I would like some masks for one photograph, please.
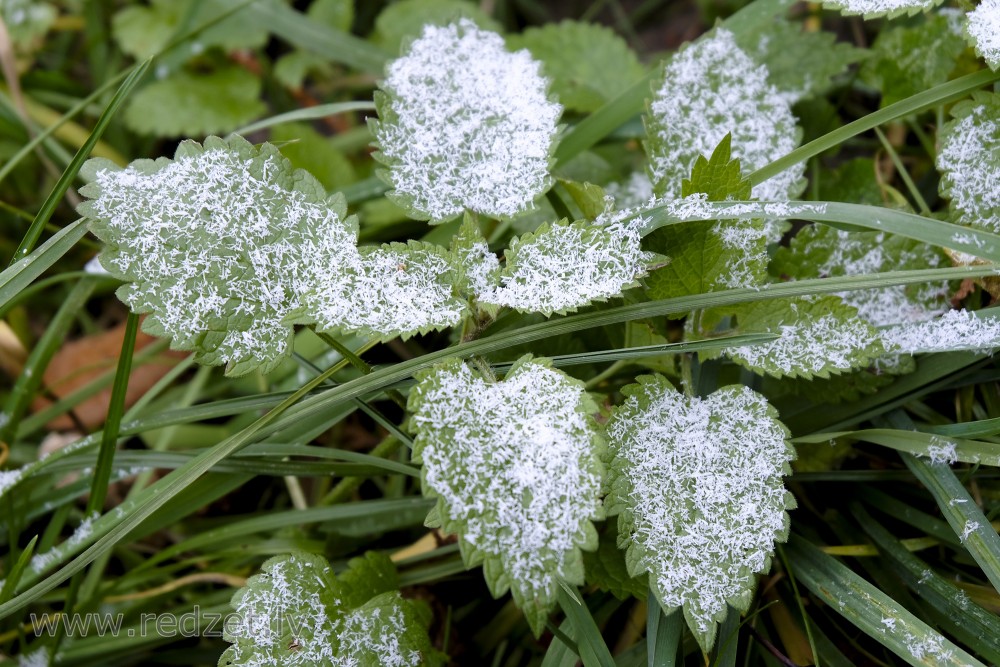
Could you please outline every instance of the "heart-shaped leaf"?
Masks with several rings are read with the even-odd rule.
[[[783,488],[782,476],[789,473],[794,451],[786,441],[788,433],[764,397],[743,386],[726,386],[706,398],[688,397],[679,392],[660,375],[639,377],[639,383],[625,388],[626,401],[614,411],[607,425],[609,450],[608,511],[619,516],[619,546],[627,548],[626,559],[631,576],[648,572],[650,585],[667,614],[682,606],[686,621],[705,653],[712,647],[718,623],[725,619],[728,605],[742,612],[749,607],[758,574],[769,570],[775,540],[785,540],[790,523],[786,510],[794,507],[794,498]]]
[[[957,222],[990,232],[1000,232],[1000,191],[996,187],[1000,174],[1000,125],[995,120],[1000,114],[1000,95],[980,92],[973,95],[973,99],[957,104],[952,110],[954,120],[945,125],[940,150],[937,156],[937,165],[942,174],[940,186],[941,194],[951,199],[951,207]],[[961,234],[961,229],[956,228],[956,236]]]
[[[269,559],[234,597],[232,605],[237,612],[226,620],[225,639],[233,644],[219,659],[220,667],[247,667],[267,665],[314,667],[332,667],[341,665],[410,667],[440,663],[440,655],[431,646],[427,633],[429,610],[400,596],[394,566],[385,556],[372,552],[351,561],[347,571],[337,577],[323,557],[301,551]]]
[[[469,19],[446,26],[427,25],[400,58],[390,64],[380,93],[375,94],[380,120],[370,122],[380,152],[374,156],[389,168],[379,173],[394,188],[389,197],[416,218],[438,222],[455,217],[468,210],[496,217],[510,217],[531,207],[533,200],[551,185],[549,170],[561,106],[548,99],[547,82],[540,74],[540,65],[526,50],[508,53],[501,35],[480,29]]]
[[[583,583],[582,549],[595,549],[598,537],[591,521],[602,516],[600,491],[603,468],[600,461],[603,445],[590,416],[597,411],[580,382],[529,356],[518,360],[502,382],[480,376],[459,360],[448,361],[423,374],[417,387],[411,392],[409,405],[417,433],[413,457],[421,461],[424,493],[440,499],[428,522],[458,535],[463,555],[469,567],[482,562],[485,577],[495,597],[509,589],[536,634],[540,633],[557,598],[560,579],[578,585]]]

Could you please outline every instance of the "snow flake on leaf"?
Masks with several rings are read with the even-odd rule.
[[[619,514],[619,545],[626,548],[630,575],[648,572],[650,586],[667,613],[681,606],[688,624],[704,651],[711,649],[718,623],[725,619],[728,604],[741,612],[748,608],[758,575],[769,570],[775,540],[785,540],[790,522],[786,510],[794,507],[794,499],[785,491],[781,476],[791,473],[789,465],[795,454],[786,441],[787,432],[764,397],[743,386],[726,386],[705,399],[688,397],[677,391],[664,377],[641,376],[638,383],[625,388],[626,401],[613,412],[607,426],[610,455],[608,513]]]
[[[862,15],[867,19],[882,17],[894,17],[906,14],[911,15],[921,12],[926,12],[941,4],[942,0],[825,0],[823,4],[825,8],[837,10],[846,15]]]
[[[395,571],[389,559],[373,552],[351,561],[346,572],[337,577],[326,560],[320,556],[299,552],[270,558],[233,598],[236,623],[226,623],[225,639],[233,644],[219,659],[220,667],[263,667],[269,665],[313,667],[317,666],[410,667],[440,662],[438,653],[432,649],[427,633],[429,619],[426,608],[400,597]]]
[[[597,411],[580,382],[529,356],[518,361],[500,383],[475,374],[462,360],[450,360],[423,374],[409,398],[416,433],[414,458],[423,462],[424,491],[440,500],[428,521],[458,535],[467,565],[482,563],[485,577],[495,597],[509,589],[536,634],[541,631],[558,594],[560,579],[579,585],[584,580],[580,548],[591,550],[597,546],[597,535],[591,522],[604,514],[600,500],[602,443],[590,416]]]
[[[945,126],[941,148],[937,156],[937,165],[942,174],[941,194],[951,199],[951,207],[959,223],[994,233],[1000,232],[1000,190],[995,186],[1000,179],[1000,115],[1000,98],[990,93],[975,93],[972,100],[957,104],[952,112],[956,119]]]
[[[698,157],[711,154],[728,132],[732,134],[732,156],[739,159],[744,171],[748,173],[758,169],[793,150],[798,143],[799,132],[788,101],[768,80],[767,68],[755,63],[736,43],[732,32],[718,28],[714,33],[684,48],[666,63],[662,84],[655,91],[646,120],[651,172],[659,194],[672,198],[680,198],[683,179],[690,175]],[[804,166],[800,164],[756,186],[752,195],[759,200],[788,200],[800,192]]]
[[[964,350],[979,352],[992,352],[1000,347],[1000,318],[984,314],[980,316],[972,312],[964,310],[950,310],[940,317],[928,321],[902,324],[882,330],[882,339],[887,352],[910,354]]]
[[[975,9],[967,14],[966,30],[973,43],[978,54],[985,59],[990,68],[995,70],[1000,67],[1000,0],[983,0]]]
[[[447,26],[428,25],[401,57],[390,64],[382,93],[375,95],[380,118],[371,125],[380,152],[374,156],[389,167],[381,174],[394,189],[389,196],[415,217],[436,222],[452,218],[468,210],[506,219],[531,207],[534,198],[544,192],[551,183],[549,168],[562,107],[548,99],[547,82],[540,74],[540,64],[525,50],[509,53],[500,35],[480,29],[468,18]]]
[[[94,181],[80,191],[91,199],[81,205],[80,212],[91,220],[91,230],[107,245],[99,261],[114,276],[130,282],[119,290],[119,297],[135,312],[150,313],[142,327],[151,334],[171,337],[174,348],[194,351],[201,364],[227,364],[227,374],[238,375],[257,369],[267,373],[288,351],[292,330],[285,320],[305,287],[305,268],[321,257],[339,257],[355,252],[356,222],[347,216],[342,199],[327,200],[322,186],[304,171],[294,169],[271,144],[256,147],[236,136],[226,139],[208,138],[203,146],[189,140],[180,144],[174,160],[137,160],[124,170],[103,159],[91,160],[84,168]]]
[[[487,293],[478,296],[481,303],[514,308],[522,312],[561,313],[584,306],[594,301],[619,296],[626,288],[636,285],[639,278],[644,275],[654,255],[641,250],[638,225],[601,219],[594,222],[583,220],[570,223],[564,220],[550,225],[545,223],[537,230],[512,241],[506,253],[506,265],[500,276],[500,286]]]

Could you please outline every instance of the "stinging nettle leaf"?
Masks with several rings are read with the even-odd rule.
[[[777,377],[827,378],[831,375],[866,367],[885,352],[879,331],[859,316],[855,308],[844,303],[837,296],[790,298],[743,305],[735,310],[740,332],[767,332],[781,334],[775,341],[726,349],[725,354],[738,364],[756,372]]]
[[[374,156],[388,168],[378,172],[393,189],[388,196],[415,218],[439,222],[456,217],[467,210],[505,219],[531,208],[533,200],[551,185],[549,170],[562,107],[548,99],[547,82],[540,74],[540,64],[526,51],[508,52],[500,35],[479,29],[473,22],[465,19],[444,27],[428,25],[402,56],[388,65],[387,76],[375,98],[380,118],[370,122],[379,151]]]
[[[320,667],[355,665],[362,667],[414,667],[427,664],[441,664],[440,655],[431,646],[426,630],[430,619],[427,609],[400,596],[394,567],[387,557],[373,552],[351,560],[347,571],[337,577],[324,557],[301,551],[269,559],[232,599],[236,622],[227,620],[224,637],[232,645],[219,658],[220,667],[255,667],[269,665]]]
[[[926,321],[901,324],[882,330],[882,340],[887,351],[908,354],[965,350],[987,353],[1000,348],[1000,319],[985,312],[980,315],[964,310],[950,310],[937,318]]]
[[[598,409],[585,392],[582,383],[529,356],[518,360],[502,382],[484,379],[459,360],[450,360],[419,376],[420,383],[410,392],[409,406],[416,431],[414,459],[421,461],[424,493],[439,498],[433,515],[446,532],[457,533],[466,565],[483,564],[483,572],[493,594],[498,597],[509,589],[536,635],[540,633],[557,598],[561,579],[577,586],[584,582],[581,549],[594,550],[599,539],[591,521],[602,518],[601,489],[603,443],[590,416]]]
[[[509,36],[506,43],[513,49],[527,48],[534,57],[542,63],[542,73],[552,81],[552,90],[563,106],[574,111],[592,112],[624,91],[644,76],[645,72],[636,55],[621,37],[605,26],[568,20],[529,28],[522,33]]]
[[[967,14],[966,31],[976,51],[987,63],[992,70],[1000,69],[1000,0],[983,0],[975,9]]]
[[[326,200],[324,190],[308,173],[293,169],[272,144],[255,147],[236,135],[226,139],[209,137],[203,146],[188,140],[179,146],[174,159],[137,160],[124,170],[106,160],[92,159],[83,169],[94,181],[80,191],[91,200],[80,205],[80,213],[91,220],[91,230],[107,245],[99,260],[111,274],[129,283],[118,290],[119,297],[135,312],[150,313],[142,327],[150,334],[171,337],[174,349],[193,350],[201,364],[227,364],[227,374],[238,375],[257,369],[267,373],[288,351],[292,330],[285,318],[298,306],[299,295],[308,287],[306,268],[325,258],[356,254],[357,221],[347,217],[342,199]]]
[[[466,303],[455,294],[451,253],[441,247],[415,241],[359,249],[345,249],[341,254],[322,256],[305,269],[309,283],[302,297],[304,321],[316,321],[318,329],[334,332],[358,333],[384,340],[401,336],[406,337],[452,326],[460,322],[467,310]]]
[[[444,26],[461,19],[468,19],[484,30],[500,32],[502,27],[475,4],[466,0],[398,0],[384,7],[377,16],[371,39],[389,53],[395,55],[400,53],[402,46],[419,35],[424,26]]]
[[[726,386],[706,398],[689,397],[677,391],[663,376],[638,377],[639,382],[624,389],[626,401],[612,412],[607,428],[610,461],[607,504],[609,513],[618,514],[619,545],[627,550],[626,560],[631,575],[649,572],[649,584],[667,614],[681,607],[689,627],[706,654],[713,645],[718,623],[725,619],[728,605],[743,613],[750,605],[758,574],[769,570],[775,540],[786,540],[790,521],[786,511],[795,507],[794,499],[784,488],[782,476],[789,474],[794,451],[786,441],[788,432],[764,397],[743,386]]]
[[[958,223],[991,232],[1000,232],[1000,190],[995,186],[1000,179],[1000,125],[997,121],[1000,116],[1000,98],[993,93],[974,93],[972,99],[958,104],[952,109],[953,120],[945,125],[941,145],[936,162],[942,176],[940,186],[941,194],[951,199],[951,209]],[[955,235],[962,234],[958,228]]]
[[[892,18],[904,15],[913,15],[920,12],[928,12],[944,0],[824,0],[823,6],[828,9],[838,10],[845,15],[862,15],[866,19],[883,17]]]
[[[727,134],[732,134],[732,155],[739,159],[745,173],[754,171],[787,154],[797,146],[800,133],[786,97],[768,81],[767,68],[757,64],[738,46],[732,32],[717,28],[714,32],[687,46],[666,63],[662,83],[657,85],[645,119],[648,137],[647,144],[652,177],[658,195],[677,199],[681,193],[683,179],[688,178],[699,156],[710,154]],[[762,200],[786,200],[795,198],[801,190],[804,166],[800,164],[760,184],[752,194]]]
[[[848,232],[825,225],[814,224],[801,229],[786,247],[777,249],[772,267],[775,273],[797,279],[807,279],[869,274],[887,271],[928,269],[948,265],[947,258],[941,250],[915,240],[881,232]],[[859,315],[876,327],[924,321],[950,310],[950,288],[947,282],[938,282],[864,290],[856,290],[837,293],[843,302],[857,309]]]
[[[640,249],[639,223],[616,221],[616,214],[610,213],[595,221],[560,221],[553,224],[544,224],[535,231],[514,239],[505,253],[506,264],[500,276],[500,286],[478,296],[480,303],[513,308],[523,312],[564,313],[596,301],[618,296],[626,289],[636,285],[655,256]]]

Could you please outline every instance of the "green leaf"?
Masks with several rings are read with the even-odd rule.
[[[749,304],[733,310],[737,318],[740,332],[768,332],[781,334],[776,341],[728,349],[725,353],[736,363],[755,372],[776,377],[826,378],[831,375],[866,367],[885,352],[878,330],[860,317],[856,309],[834,296],[776,300],[769,303]]]
[[[481,295],[490,294],[499,286],[501,269],[498,258],[489,250],[489,246],[473,216],[466,214],[462,224],[452,240],[451,246],[453,274],[453,284],[458,293],[469,299],[477,299]]]
[[[548,100],[547,81],[539,74],[540,66],[527,52],[509,53],[500,35],[481,30],[471,20],[465,19],[444,27],[429,25],[388,68],[387,76],[375,98],[380,118],[369,122],[379,150],[374,157],[388,167],[378,173],[393,189],[387,196],[415,218],[439,222],[457,217],[467,210],[507,219],[532,207],[534,199],[548,189],[552,181],[549,171],[562,106]],[[510,97],[511,87],[517,86],[517,97]]]
[[[356,180],[354,167],[345,155],[331,144],[328,138],[322,135],[306,123],[286,123],[273,128],[271,132],[271,141],[280,146],[281,153],[288,159],[295,168],[305,170],[314,176],[327,191],[339,190]]]
[[[864,63],[860,71],[860,79],[881,91],[883,107],[902,100],[947,81],[965,47],[965,40],[962,33],[954,31],[952,18],[942,14],[926,14],[918,24],[888,27],[880,32],[871,49],[872,57]]]
[[[521,312],[564,313],[597,301],[619,296],[625,289],[637,285],[655,256],[641,250],[640,238],[635,225],[627,225],[609,220],[545,223],[534,232],[513,239],[505,252],[506,264],[500,276],[500,285],[491,292],[478,295],[480,303],[513,308]]]
[[[238,65],[225,64],[206,73],[182,70],[147,85],[133,96],[124,113],[125,123],[135,132],[159,137],[200,136],[230,131],[258,117],[267,110],[260,98],[261,82],[256,76]]]
[[[380,12],[376,20],[372,40],[387,52],[394,55],[399,54],[409,38],[416,38],[426,25],[443,26],[461,19],[468,19],[484,30],[499,32],[502,27],[473,3],[466,0],[401,0],[391,4]]]
[[[965,30],[978,55],[985,59],[991,69],[996,70],[1000,67],[1000,43],[997,38],[1000,33],[1000,14],[996,0],[985,0],[966,15],[966,21]]]
[[[101,264],[115,276],[130,283],[119,289],[119,297],[136,313],[150,313],[142,327],[153,335],[172,337],[174,349],[193,350],[201,364],[226,364],[228,374],[242,374],[258,368],[262,373],[274,367],[288,351],[292,327],[283,321],[297,303],[306,269],[320,258],[356,253],[356,221],[346,217],[342,202],[326,199],[322,186],[306,173],[293,168],[270,143],[255,147],[236,135],[225,140],[210,137],[203,146],[189,140],[179,146],[174,160],[138,160],[124,170],[105,160],[91,160],[84,168],[93,182],[80,192],[91,199],[80,206],[80,213],[91,220],[91,230],[106,243]]]
[[[440,663],[441,656],[432,648],[427,632],[430,617],[426,609],[400,596],[394,567],[387,557],[371,552],[350,562],[347,570],[337,577],[324,557],[301,552],[270,558],[233,598],[232,604],[239,622],[226,624],[225,639],[233,644],[219,659],[219,667],[270,664],[314,666],[344,664],[374,667],[390,664],[404,667]]]
[[[654,94],[645,118],[651,175],[658,195],[675,198],[680,195],[683,179],[689,176],[697,159],[713,150],[727,134],[732,134],[732,153],[746,171],[757,170],[793,150],[799,141],[800,133],[786,97],[767,80],[767,71],[738,46],[732,32],[719,28],[677,52],[665,65],[661,81],[654,86]],[[763,200],[783,200],[796,197],[802,188],[802,167],[793,167],[754,187],[754,197]]]
[[[918,241],[883,232],[847,232],[826,225],[815,224],[802,228],[787,246],[777,249],[772,267],[775,274],[800,279],[869,274],[887,270],[913,270],[950,265],[947,256],[939,249]],[[951,286],[946,282],[899,286],[880,289],[838,293],[845,303],[857,309],[860,316],[876,326],[881,326],[925,321],[950,309]]]
[[[509,590],[537,636],[557,600],[561,580],[580,585],[584,578],[581,549],[595,549],[598,539],[592,521],[603,517],[600,499],[602,443],[591,417],[597,409],[580,382],[528,356],[517,362],[501,383],[482,377],[456,358],[418,375],[419,383],[410,393],[409,406],[416,431],[414,459],[422,462],[423,493],[439,498],[432,522],[458,537],[467,566],[483,563],[483,573],[495,597]]]
[[[536,59],[542,62],[542,73],[552,81],[552,92],[567,109],[586,113],[594,111],[626,90],[635,82],[642,79],[645,72],[636,55],[621,37],[605,26],[568,20],[527,29],[522,33],[507,37],[507,45],[514,50],[527,48]]]
[[[767,67],[769,82],[793,103],[824,93],[830,85],[833,78],[844,73],[850,65],[865,58],[866,52],[847,43],[837,41],[837,36],[830,32],[803,30],[802,24],[791,22],[779,16],[769,24],[762,23],[754,29],[742,31],[735,35],[737,44],[758,63]]]
[[[302,87],[307,76],[313,72],[328,74],[334,71],[327,57],[307,51],[297,50],[277,58],[273,72],[276,79],[289,88],[297,89]],[[314,0],[306,11],[306,15],[312,23],[324,25],[345,33],[350,33],[355,14],[353,0]]]
[[[626,560],[630,574],[649,573],[649,584],[667,615],[682,607],[688,625],[705,654],[712,648],[718,624],[725,619],[728,605],[743,613],[749,608],[758,575],[769,570],[775,540],[786,540],[790,522],[786,510],[795,507],[794,499],[785,489],[781,477],[790,473],[794,451],[786,440],[788,432],[764,397],[743,386],[726,386],[705,399],[682,395],[662,375],[638,377],[638,383],[622,389],[627,400],[614,410],[607,426],[609,448],[607,512],[619,515],[619,545],[627,548]]]
[[[647,292],[656,299],[677,297],[729,288],[758,286],[766,282],[767,252],[766,223],[762,220],[738,220],[713,224],[693,223],[670,225],[657,230],[648,235],[647,248],[670,256],[670,263],[652,273],[647,280]],[[706,201],[744,200],[750,197],[750,183],[742,176],[739,159],[732,159],[730,147],[731,135],[727,133],[708,159],[700,155],[693,166],[691,178],[683,181],[681,196],[702,195]]]
[[[154,0],[148,5],[131,5],[116,13],[112,20],[112,34],[124,52],[138,59],[146,59],[154,56],[164,49],[178,32],[188,27],[208,23],[232,10],[231,4],[221,0]],[[248,12],[238,11],[202,31],[195,39],[191,46],[193,52],[209,47],[216,46],[228,51],[264,47],[268,38],[268,30],[265,24],[258,22]]]
[[[928,12],[944,0],[825,0],[823,6],[828,9],[838,10],[845,15],[862,15],[866,19],[885,17],[892,18],[904,15],[912,15],[922,12]]]
[[[406,337],[452,326],[460,322],[467,310],[466,302],[455,295],[451,254],[442,247],[416,241],[363,248],[359,251],[317,257],[306,269],[307,280],[302,298],[304,321],[315,321],[319,330],[331,332],[356,333],[376,339],[387,340],[400,336]]]
[[[857,158],[843,161],[833,169],[821,171],[819,182],[819,199],[826,201],[846,202],[874,206],[883,206],[885,202],[879,185],[876,179],[876,164],[871,158]]]
[[[951,210],[956,221],[964,225],[992,232],[1000,232],[1000,200],[997,196],[996,184],[1000,178],[1000,151],[1000,125],[995,121],[1000,115],[1000,96],[992,93],[976,92],[972,99],[958,104],[952,110],[954,120],[946,124],[942,131],[941,148],[937,156],[937,166],[941,174],[940,189],[942,196],[949,198]]]

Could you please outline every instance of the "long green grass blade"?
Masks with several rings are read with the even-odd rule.
[[[31,559],[39,537],[35,535],[25,547],[11,568],[9,573],[0,587],[0,603],[4,602],[11,598],[15,592],[28,564]]]
[[[684,622],[682,613],[678,610],[668,615],[664,614],[655,595],[651,590],[647,596],[647,667],[673,667],[677,664],[678,652]]]
[[[591,613],[577,591],[564,582],[560,582],[559,603],[575,630],[575,637],[577,641],[581,659],[585,667],[615,667],[615,663]]]
[[[60,230],[28,256],[16,261],[0,273],[0,311],[31,283],[70,250],[87,232],[86,220],[79,219]]]
[[[353,111],[375,111],[375,106],[373,102],[359,101],[352,101],[317,105],[303,108],[269,117],[235,130],[233,133],[243,135],[287,123],[294,122],[320,119]]]
[[[978,89],[1000,79],[1000,73],[989,70],[982,70],[935,87],[895,103],[841,127],[792,151],[787,155],[752,173],[748,177],[753,185],[757,185],[796,164],[809,159],[841,144],[852,137],[894,120],[927,110],[961,98]]]
[[[979,666],[983,664],[964,651],[844,565],[801,537],[792,535],[785,549],[794,566],[797,577],[814,595],[858,628],[910,664],[931,667],[960,666],[964,667]]]
[[[48,222],[85,161],[89,158],[91,152],[124,101],[146,73],[151,61],[147,60],[135,67],[118,89],[99,118],[86,142],[82,145],[49,194],[21,242],[13,257],[11,264],[29,255],[35,247],[44,227]]]
[[[1000,537],[949,466],[943,463],[930,463],[903,452],[901,456],[909,469],[933,496],[940,510],[962,543],[980,566],[994,588],[1000,591]]]
[[[951,620],[949,630],[984,658],[994,664],[1000,664],[1000,618],[970,600],[966,594],[933,570],[919,558],[907,550],[890,532],[874,519],[860,505],[854,504],[851,512],[888,561],[890,566],[909,588],[917,593],[942,614],[943,618]]]
[[[866,430],[812,434],[793,439],[795,444],[824,444],[833,439],[848,438],[873,443],[918,456],[931,458],[944,456],[940,448],[944,447],[950,450],[950,446],[954,444],[954,459],[967,463],[1000,466],[1000,444],[982,441],[957,438],[943,438],[938,435],[914,431],[890,429],[870,429]]]

